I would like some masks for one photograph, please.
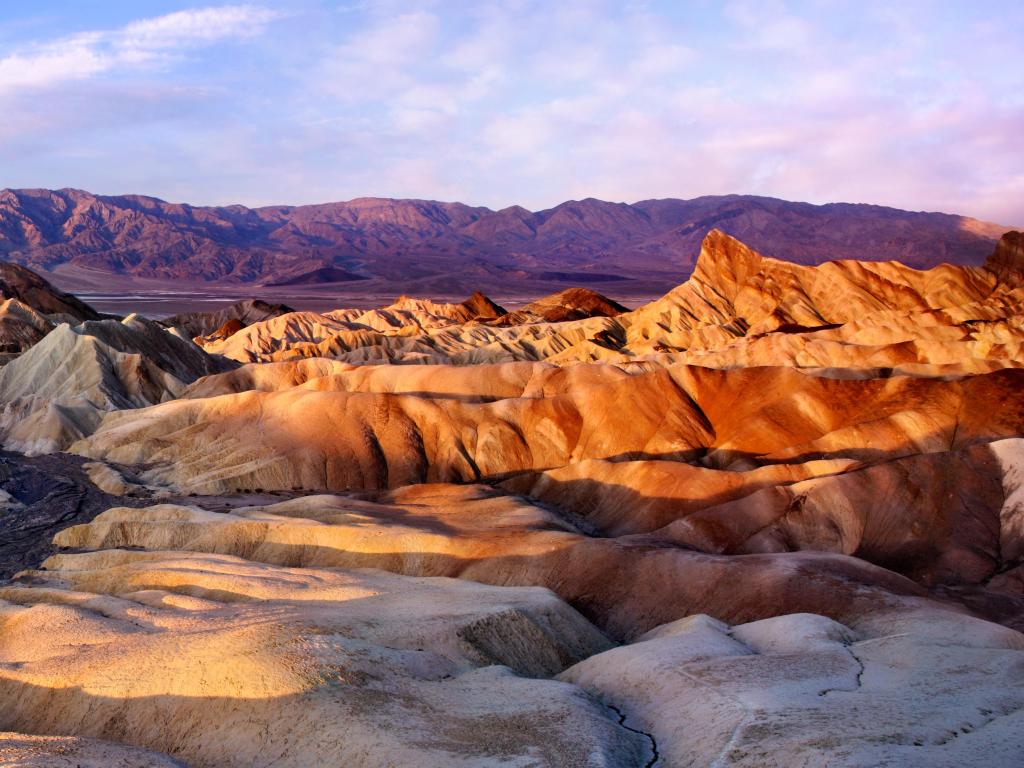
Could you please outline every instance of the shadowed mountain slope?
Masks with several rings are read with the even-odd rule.
[[[34,310],[45,315],[58,315],[74,321],[98,320],[101,316],[98,312],[74,296],[59,290],[39,275],[20,265],[0,261],[0,297],[7,299],[15,299]]]

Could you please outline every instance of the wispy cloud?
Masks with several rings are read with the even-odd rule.
[[[417,84],[416,69],[432,58],[440,26],[437,16],[427,11],[417,10],[386,17],[360,29],[342,44],[330,47],[316,68],[315,88],[347,103],[386,100],[403,89],[413,87]]]
[[[27,46],[0,59],[0,94],[9,94],[26,89],[40,89],[71,81],[86,80],[102,73],[154,63],[181,55],[191,49],[231,38],[243,38],[258,35],[277,14],[273,11],[250,5],[231,5],[175,12],[162,16],[134,21],[118,29],[82,32],[53,41]]]

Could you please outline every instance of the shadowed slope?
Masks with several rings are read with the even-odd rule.
[[[40,313],[47,315],[58,315],[78,321],[100,319],[101,315],[92,308],[71,294],[60,291],[39,275],[20,265],[0,261],[0,297],[17,300]]]

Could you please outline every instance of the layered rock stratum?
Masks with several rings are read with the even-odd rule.
[[[1018,233],[1006,235],[983,264],[918,270],[896,262],[838,261],[812,266],[768,258],[719,230],[710,232],[689,281],[633,312],[591,290],[561,291],[508,313],[481,294],[456,304],[403,297],[386,307],[313,313],[254,303],[159,324],[135,317],[54,326],[0,369],[6,447],[43,454],[31,460],[8,452],[0,469],[0,514],[20,522],[18,541],[45,536],[45,546],[10,545],[4,555],[23,569],[0,589],[0,756],[14,764],[251,765],[856,766],[1018,765],[1024,746],[1024,257]],[[44,495],[39,472],[60,466],[61,497]],[[66,500],[59,520],[45,520],[45,499]]]

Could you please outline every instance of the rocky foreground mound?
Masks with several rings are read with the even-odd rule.
[[[328,495],[221,513],[166,504],[143,510],[115,509],[58,537],[77,554],[56,555],[0,591],[0,728],[39,733],[67,733],[143,746],[200,766],[404,765],[429,766],[474,765],[621,766],[962,764],[983,748],[988,765],[1013,766],[1020,755],[1024,681],[1024,636],[927,597],[910,582],[849,557],[809,554],[719,558],[650,542],[592,538],[558,515],[480,487],[423,486],[370,501]],[[525,582],[547,584],[588,613],[597,627],[548,590],[504,585]]]
[[[809,268],[767,258],[713,231],[691,279],[654,303],[628,313],[590,292],[557,294],[511,314],[478,295],[459,305],[404,298],[379,310],[253,314],[243,306],[225,318],[190,318],[202,349],[178,331],[136,318],[59,326],[0,370],[6,444],[41,452],[63,449],[90,460],[64,481],[96,485],[85,507],[70,512],[44,563],[33,561],[0,591],[0,752],[10,761],[73,759],[204,766],[479,766],[901,766],[1018,765],[1024,746],[1024,329],[1024,258],[1018,235],[1007,236],[985,266],[914,270],[896,263],[837,262]],[[28,509],[25,475],[0,473],[0,509]]]

